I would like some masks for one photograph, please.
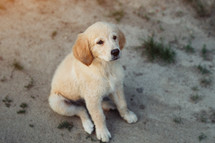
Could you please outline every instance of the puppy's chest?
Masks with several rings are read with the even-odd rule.
[[[107,86],[106,90],[108,90],[105,92],[109,93],[113,93],[116,89],[117,85],[119,85],[119,84],[122,79],[121,80],[120,76],[117,75],[117,72],[111,71],[110,71],[106,73],[105,78],[106,88]]]

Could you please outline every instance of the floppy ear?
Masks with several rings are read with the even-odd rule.
[[[91,52],[88,41],[87,37],[83,34],[79,34],[74,46],[73,47],[73,53],[76,59],[77,59],[83,63],[84,64],[88,66],[91,64],[94,58]]]
[[[120,50],[122,50],[123,49],[126,42],[126,40],[123,32],[119,29],[118,32],[119,30],[118,34],[119,32],[119,42]]]

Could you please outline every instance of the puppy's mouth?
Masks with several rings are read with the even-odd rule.
[[[114,61],[119,59],[121,57],[119,56],[115,56],[111,58],[113,59],[110,61]]]

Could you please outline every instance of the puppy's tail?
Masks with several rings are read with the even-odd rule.
[[[73,104],[72,102],[60,95],[54,93],[50,95],[48,100],[49,102],[49,104],[52,109],[53,110],[59,114],[66,116],[68,116],[79,115],[80,111],[80,110],[84,110],[80,107],[77,107],[79,106]]]

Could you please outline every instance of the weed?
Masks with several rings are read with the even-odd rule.
[[[27,89],[29,89],[33,87],[34,85],[34,81],[32,77],[30,77],[30,81],[27,85],[23,86]]]
[[[215,109],[210,109],[210,117],[209,117],[212,123],[215,123]]]
[[[116,10],[118,11],[113,11],[109,16],[114,18],[117,22],[120,22],[122,18],[123,18],[125,14],[124,10]]]
[[[97,2],[99,5],[103,5],[105,2],[105,0],[97,0]]]
[[[148,22],[150,20],[150,16],[148,14],[144,14],[143,18],[147,20]]]
[[[26,110],[24,109],[20,109],[22,110],[17,111],[17,114],[25,114],[26,112]]]
[[[195,114],[197,121],[199,121],[203,123],[215,123],[215,109],[213,108],[209,108],[209,110],[203,110],[198,113]]]
[[[31,98],[34,99],[35,99],[35,96],[31,95]]]
[[[199,90],[197,86],[195,86],[191,88],[193,91],[198,91]]]
[[[201,133],[198,138],[199,140],[200,141],[201,141],[207,138],[207,136],[203,133]]]
[[[182,118],[180,117],[176,117],[172,119],[174,120],[173,121],[178,124],[181,124],[182,122]]]
[[[34,125],[33,124],[29,124],[29,127],[34,128]]]
[[[9,96],[7,96],[1,101],[4,102],[5,106],[9,108],[11,105],[12,100],[7,97]]]
[[[14,60],[13,66],[15,70],[17,70],[22,71],[24,68],[19,62],[15,61]]]
[[[28,107],[29,106],[25,103],[23,103],[19,106],[24,109]]]
[[[199,121],[203,123],[207,123],[208,121],[208,116],[206,111],[201,111],[200,115],[199,116]]]
[[[201,51],[201,55],[204,60],[209,60],[210,59],[209,56],[209,52],[207,48],[206,44],[204,44]]]
[[[175,62],[175,55],[176,55],[175,51],[170,48],[170,45],[165,45],[162,41],[158,42],[154,40],[154,37],[148,37],[148,39],[146,40],[144,40],[143,46],[145,49],[147,55],[149,59],[153,61],[153,60],[158,58],[167,63],[171,63]]]
[[[202,78],[200,81],[200,84],[205,87],[207,87],[211,85],[212,83],[212,79],[209,77],[204,77],[206,78]]]
[[[87,139],[89,139],[93,142],[97,142],[98,141],[96,137],[95,139],[95,137],[91,135],[87,135],[86,138]]]
[[[186,1],[190,3],[191,3],[191,4],[195,10],[197,14],[201,17],[207,17],[211,15],[211,11],[207,9],[209,7],[207,6],[206,5],[203,0],[184,0]]]
[[[21,103],[20,106],[22,109],[21,108],[18,112],[17,110],[17,114],[25,114],[26,112],[26,108],[29,106],[25,103]]]
[[[207,52],[207,48],[206,44],[204,44],[201,51],[203,55],[207,54],[208,50]]]
[[[54,39],[57,35],[57,31],[53,31],[51,35],[51,38]]]
[[[57,128],[60,129],[68,129],[68,132],[69,130],[70,132],[73,127],[73,123],[72,122],[70,123],[67,121],[63,121],[63,122],[59,124]]]
[[[176,11],[175,16],[178,17],[182,17],[184,15],[183,11]]]
[[[195,51],[193,47],[192,46],[191,42],[190,42],[182,48],[188,53],[194,53]]]
[[[205,67],[207,66],[204,66],[198,65],[197,68],[200,72],[202,74],[210,74],[211,72]]]
[[[136,13],[138,16],[148,21],[150,20],[150,16],[145,7],[144,6],[140,6],[137,10]]]
[[[195,103],[200,102],[198,101],[202,100],[202,97],[200,95],[196,94],[195,95],[191,95],[190,98],[191,101]]]

